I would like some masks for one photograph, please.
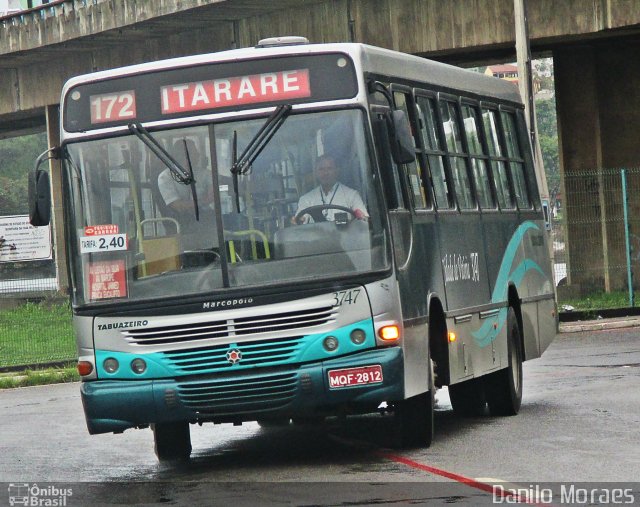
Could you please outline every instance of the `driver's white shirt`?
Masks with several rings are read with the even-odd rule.
[[[342,206],[348,208],[353,211],[357,210],[361,210],[364,216],[368,216],[366,207],[359,193],[355,190],[339,182],[337,182],[329,191],[325,193],[320,185],[299,198],[296,214],[306,208],[313,206],[329,205]],[[326,218],[330,221],[334,221],[335,213],[344,213],[344,211],[329,207],[325,211]],[[307,223],[313,220],[308,214],[303,222]]]

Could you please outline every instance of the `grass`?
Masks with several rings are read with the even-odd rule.
[[[42,303],[27,303],[14,309],[0,310],[0,367],[23,365],[29,365],[49,362],[71,360],[76,357],[76,349],[71,317],[71,310],[69,304],[55,304],[44,302]]]
[[[572,298],[559,302],[559,306],[568,305],[572,306],[577,310],[582,311],[629,307],[629,297],[627,291],[617,291],[609,293],[601,292],[595,293],[579,298]]]
[[[74,366],[65,366],[67,367],[41,369],[35,370],[27,370],[23,372],[15,373],[6,373],[0,375],[0,389],[5,389],[30,386],[79,381],[80,378],[76,369]]]

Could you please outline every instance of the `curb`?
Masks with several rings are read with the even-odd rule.
[[[588,331],[596,331],[640,327],[640,318],[628,318],[630,319],[612,320],[607,320],[605,319],[593,321],[576,322],[560,324],[559,329],[559,333],[568,333]]]

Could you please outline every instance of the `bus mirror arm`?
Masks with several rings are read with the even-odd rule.
[[[405,112],[401,110],[393,110],[385,114],[388,126],[391,151],[394,161],[397,165],[411,163],[415,161],[415,151],[413,139],[410,129],[409,121]]]
[[[413,139],[408,119],[406,113],[402,110],[397,110],[394,104],[393,97],[387,86],[383,82],[371,80],[368,83],[368,89],[369,93],[379,92],[384,96],[388,103],[391,110],[385,114],[393,159],[396,164],[407,164],[415,161],[415,151]]]
[[[42,163],[51,159],[55,159],[59,160],[61,157],[61,150],[58,146],[44,152],[37,157],[33,172],[29,172],[28,179],[29,220],[32,226],[44,226],[49,225],[51,214],[51,194],[49,174],[46,171],[39,168]]]

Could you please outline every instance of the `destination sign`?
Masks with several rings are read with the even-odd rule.
[[[311,94],[308,69],[301,69],[281,72],[260,74],[222,79],[203,81],[161,87],[162,113],[167,114],[188,111],[204,110],[219,107],[309,97]]]
[[[192,66],[152,71],[80,84],[68,90],[63,102],[63,127],[66,132],[79,132],[137,122],[158,121],[214,112],[237,111],[257,106],[267,107],[284,103],[292,104],[333,100],[355,97],[359,88],[353,63],[347,55],[340,53],[282,56],[230,62],[216,62]]]

